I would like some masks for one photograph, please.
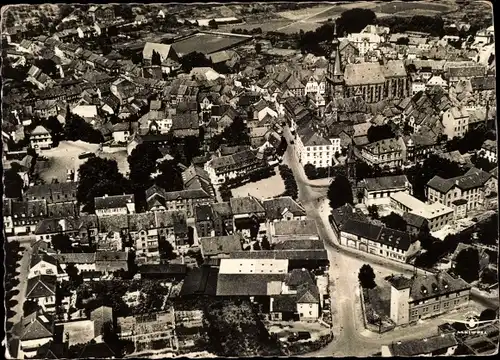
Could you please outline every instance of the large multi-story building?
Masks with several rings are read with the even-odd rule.
[[[39,124],[31,133],[30,138],[30,143],[31,147],[37,151],[44,150],[52,148],[53,143],[51,134],[46,128]]]
[[[403,163],[405,148],[404,140],[392,138],[390,139],[385,139],[370,143],[362,147],[361,151],[361,155],[368,164],[372,166],[386,167],[393,168],[400,167]]]
[[[466,174],[452,178],[444,179],[439,176],[435,176],[426,184],[426,194],[429,202],[438,202],[442,204],[453,208],[460,207],[465,207],[465,212],[483,207],[487,198],[497,191],[497,179],[491,174],[480,169],[475,168],[471,168]]]
[[[469,303],[471,289],[470,285],[460,278],[456,278],[444,271],[442,271],[436,274],[422,275],[416,275],[410,279],[402,276],[392,277],[389,281],[391,284],[391,294],[390,317],[397,325],[402,325],[415,322],[420,319],[438,315],[447,312]]]
[[[460,213],[455,211],[454,209],[443,204],[436,202],[429,204],[424,203],[411,195],[403,192],[399,192],[390,195],[390,203],[392,207],[406,213],[409,213],[420,216],[427,220],[427,223],[430,231],[436,231],[440,229],[451,222],[456,218],[461,218]]]
[[[262,168],[266,165],[264,160],[258,158],[253,150],[245,150],[240,152],[226,156],[214,157],[204,165],[204,170],[208,173],[212,183],[214,185],[223,183],[229,179],[233,179],[238,177],[242,177],[251,172]]]
[[[336,152],[341,152],[340,138],[328,139],[322,136],[319,132],[314,130],[311,126],[305,126],[297,130],[295,150],[300,163],[304,165],[307,164],[311,164],[317,167],[327,167],[333,165],[333,158]]]
[[[388,176],[373,178],[367,178],[363,180],[359,187],[364,189],[363,196],[363,203],[368,206],[373,205],[386,205],[390,203],[390,195],[399,192],[412,193],[412,186],[405,175],[396,175],[394,176]]]

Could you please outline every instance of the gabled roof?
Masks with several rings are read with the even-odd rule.
[[[454,333],[450,333],[446,334],[441,334],[424,339],[410,340],[389,344],[389,348],[392,356],[403,357],[409,357],[427,354],[431,354],[436,351],[446,349],[457,346],[458,344]]]
[[[127,195],[117,195],[98,197],[94,198],[95,204],[95,210],[105,209],[109,209],[126,207],[130,203],[134,203],[134,194],[129,194]]]
[[[393,176],[386,176],[374,178],[365,178],[364,181],[365,188],[369,191],[388,190],[396,188],[401,188],[409,186],[409,182],[406,175],[395,175]]]
[[[50,133],[44,126],[40,125],[38,125],[31,133],[31,135],[50,135]]]
[[[466,174],[454,178],[444,179],[439,176],[434,176],[426,185],[430,187],[441,192],[442,193],[446,193],[455,186],[456,186],[463,190],[467,190],[478,187],[482,186],[489,180],[492,175],[489,173],[477,168],[471,168]]]
[[[237,198],[230,198],[230,204],[232,211],[234,215],[242,214],[259,213],[264,213],[265,209],[262,205],[256,198],[249,196],[245,197]]]
[[[54,296],[56,289],[56,276],[39,275],[39,276],[29,279],[27,283],[26,298],[30,299],[31,298],[36,298]]]
[[[236,234],[232,235],[225,236],[207,237],[203,237],[199,239],[202,250],[205,256],[210,256],[222,254],[225,254],[242,250],[242,246],[240,240],[240,236]]]
[[[304,269],[294,269],[289,273],[288,273],[286,278],[285,281],[286,285],[290,287],[298,287],[304,285],[314,284],[314,279],[310,272],[308,270]]]
[[[320,300],[319,291],[316,285],[314,284],[309,283],[299,287],[297,294],[297,303],[315,304],[319,303]]]
[[[51,320],[48,315],[35,312],[23,318],[21,321],[22,328],[20,338],[21,341],[37,340],[38,339],[50,338],[53,336]]]
[[[377,241],[381,232],[382,228],[379,226],[368,223],[355,220],[349,219],[340,227],[341,231],[368,239],[368,240]]]
[[[263,201],[263,206],[266,212],[266,216],[269,220],[280,219],[282,218],[285,211],[289,211],[295,216],[305,216],[306,214],[305,209],[289,196],[280,197],[266,200]]]

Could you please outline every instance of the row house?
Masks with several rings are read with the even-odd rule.
[[[497,179],[491,174],[480,169],[475,168],[471,168],[463,175],[457,177],[445,179],[435,175],[426,185],[426,195],[429,202],[437,202],[450,207],[455,208],[456,211],[461,213],[483,208],[486,204],[489,197],[496,197],[497,189]]]
[[[248,173],[265,167],[267,163],[257,157],[255,151],[251,150],[246,150],[229,155],[214,157],[204,165],[204,170],[209,174],[212,185],[221,184],[227,181],[227,180],[246,176]]]
[[[452,107],[444,112],[442,115],[442,123],[444,127],[444,133],[447,137],[450,140],[456,137],[462,137],[468,132],[469,128],[469,115],[467,109],[463,108]]]
[[[413,255],[417,252],[417,243],[413,242],[409,234],[405,232],[376,225],[367,222],[350,219],[340,226],[340,241],[341,245],[353,248],[392,260],[404,263]]]
[[[53,236],[61,234],[66,235],[70,237],[70,239],[75,239],[79,234],[79,224],[78,220],[73,217],[57,217],[55,218],[50,218],[39,221],[33,233],[35,234],[36,241],[43,241],[48,243],[52,241]]]
[[[220,203],[215,203],[204,205],[200,205],[196,206],[194,212],[195,212],[194,216],[196,225],[196,232],[198,237],[209,237],[230,235],[234,233],[233,214],[230,203],[228,202],[222,202]]]
[[[489,162],[493,163],[497,163],[497,145],[496,141],[487,139],[483,144],[479,153],[482,157],[486,158]]]
[[[361,152],[362,157],[369,165],[374,166],[394,168],[400,167],[403,163],[405,149],[404,142],[401,138],[396,139],[392,138],[390,139],[385,139],[370,143],[362,147]]]
[[[219,236],[207,237],[203,237],[199,238],[201,253],[204,259],[217,259],[228,258],[231,253],[243,250],[242,249],[243,240],[239,234],[232,234],[234,235]]]
[[[19,235],[32,234],[41,220],[48,217],[47,203],[46,200],[38,200],[18,201],[10,199],[4,199],[3,204],[3,210],[4,228],[6,236]]]
[[[213,202],[214,198],[208,191],[203,188],[195,189],[190,189],[168,192],[161,188],[155,185],[146,190],[146,199],[149,211],[184,211],[188,217],[192,217],[194,214],[194,208],[198,205],[209,204]]]
[[[398,325],[403,325],[417,322],[418,320],[427,318],[452,311],[469,303],[471,288],[463,279],[454,277],[445,271],[441,271],[435,274],[421,275],[416,275],[410,279],[403,276],[394,276],[389,279],[391,286],[391,295],[390,318]]]

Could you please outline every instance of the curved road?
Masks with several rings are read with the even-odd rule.
[[[442,319],[430,319],[409,328],[399,328],[384,334],[378,334],[365,329],[362,317],[357,274],[362,264],[368,263],[373,267],[377,277],[384,277],[392,273],[400,273],[411,275],[415,269],[410,265],[387,261],[379,257],[352,249],[347,249],[339,245],[335,234],[328,221],[329,207],[326,198],[327,187],[311,186],[293,150],[293,145],[289,145],[284,157],[284,161],[293,171],[299,191],[299,200],[306,210],[308,217],[316,221],[320,237],[324,240],[330,263],[330,294],[332,301],[334,340],[323,349],[303,356],[370,356],[380,351],[381,346],[399,340],[422,338],[437,334],[437,326],[447,321]],[[474,293],[471,298],[478,301],[482,306],[499,305],[492,299],[479,298]],[[470,309],[457,309],[448,315],[453,318],[459,318]],[[287,127],[283,133],[290,144],[291,135]]]

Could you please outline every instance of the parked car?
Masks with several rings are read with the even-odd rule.
[[[293,342],[301,340],[306,340],[311,338],[310,332],[304,331],[298,331],[300,332],[293,333],[288,339],[289,342]]]
[[[78,157],[80,159],[84,159],[88,158],[95,157],[95,154],[91,152],[85,152],[81,153]]]

